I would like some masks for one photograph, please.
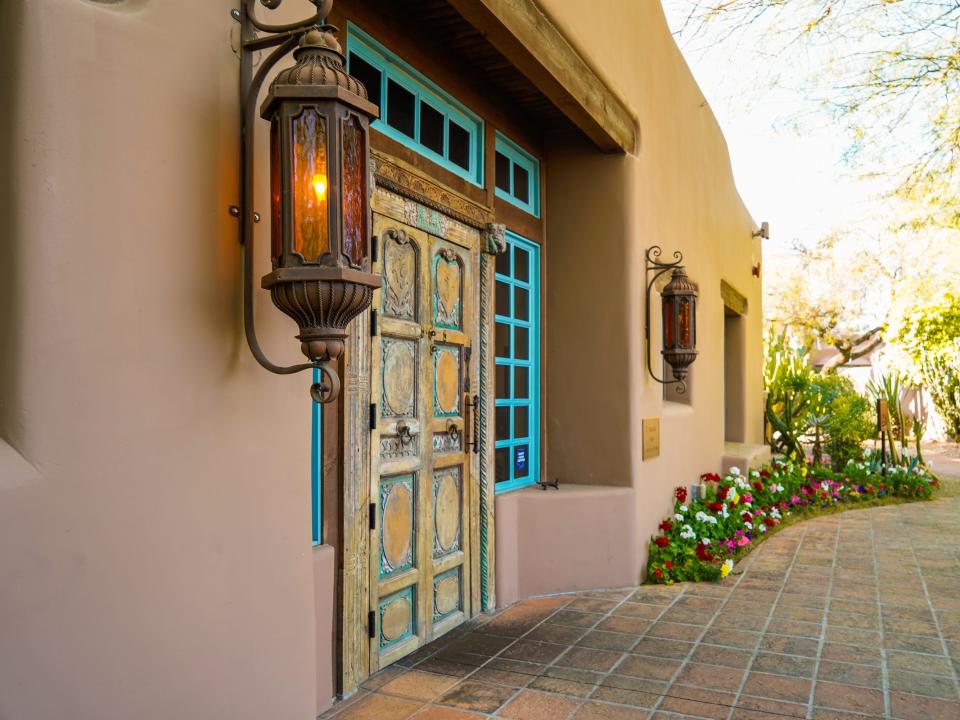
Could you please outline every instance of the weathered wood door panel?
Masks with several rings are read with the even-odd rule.
[[[371,531],[370,604],[373,622],[370,650],[371,672],[388,665],[463,622],[472,614],[471,583],[471,457],[467,443],[471,376],[475,372],[471,357],[476,324],[474,281],[479,248],[443,239],[376,212],[373,229],[380,242],[383,287],[374,301],[379,327],[372,344],[373,358],[372,399],[378,422],[373,436],[371,498],[376,527]]]

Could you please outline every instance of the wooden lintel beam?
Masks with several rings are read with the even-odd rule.
[[[491,44],[521,71],[552,102],[603,151],[633,153],[637,147],[638,128],[636,119],[624,102],[602,81],[560,31],[532,0],[447,0],[461,15],[489,40]]]

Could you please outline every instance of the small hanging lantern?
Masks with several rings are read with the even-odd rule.
[[[670,263],[660,262],[661,249],[656,245],[646,251],[646,273],[648,277],[646,288],[646,348],[648,371],[655,380],[663,384],[677,384],[677,393],[683,393],[686,389],[685,383],[689,367],[697,357],[696,342],[696,309],[698,293],[697,285],[690,281],[682,265],[682,254],[678,251],[673,253],[674,261]],[[650,348],[650,302],[651,290],[658,278],[672,270],[672,277],[661,293],[663,340],[661,354],[671,367],[673,380],[661,379],[653,372]]]
[[[674,379],[679,382],[683,382],[687,375],[689,366],[697,358],[696,341],[696,316],[697,286],[689,280],[682,266],[674,268],[671,279],[662,292],[663,348],[661,352],[666,362],[670,364]]]
[[[380,276],[371,273],[370,243],[369,122],[378,116],[378,108],[369,101],[364,85],[345,71],[345,61],[333,27],[325,24],[331,0],[313,0],[318,14],[301,23],[288,26],[268,26],[256,20],[252,0],[245,0],[235,16],[243,26],[244,46],[241,67],[241,85],[246,92],[244,108],[244,199],[247,211],[252,201],[252,106],[268,69],[292,49],[296,64],[277,72],[259,112],[270,124],[271,253],[273,270],[261,279],[261,287],[270,291],[274,304],[297,323],[301,350],[309,363],[283,368],[268,362],[257,344],[252,321],[252,231],[247,213],[239,213],[244,222],[247,338],[255,357],[269,370],[284,374],[310,368],[321,369],[326,381],[314,384],[310,391],[316,402],[329,402],[337,398],[341,384],[335,366],[343,351],[348,323],[371,304],[373,290],[381,286]],[[278,45],[252,76],[252,54],[271,45]],[[276,7],[279,2],[266,2],[267,7]]]

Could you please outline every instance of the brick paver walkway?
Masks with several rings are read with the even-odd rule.
[[[863,720],[877,718],[960,720],[960,498],[856,511],[816,519],[788,528],[757,548],[724,583],[653,586],[582,593],[530,600],[476,621],[418,651],[413,657],[370,678],[360,693],[331,711],[338,720],[468,720],[486,716],[522,720],[636,720],[660,718]]]

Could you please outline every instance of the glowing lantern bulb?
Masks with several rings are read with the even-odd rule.
[[[312,183],[318,203],[326,200],[327,180],[325,174],[319,173],[313,176]]]

